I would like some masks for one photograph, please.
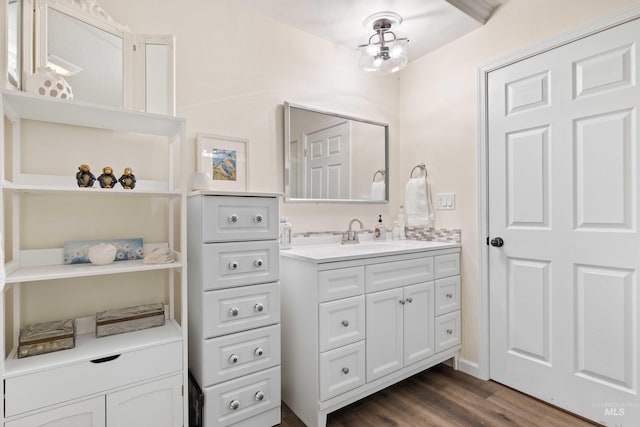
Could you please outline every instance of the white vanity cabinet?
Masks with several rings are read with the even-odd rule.
[[[460,297],[459,244],[424,242],[395,242],[386,250],[383,242],[372,254],[354,247],[327,246],[314,251],[313,245],[281,251],[282,321],[282,365],[283,401],[310,427],[324,427],[327,414],[436,364],[452,358],[456,368],[460,347]]]
[[[189,268],[189,370],[204,393],[203,425],[207,427],[229,426],[264,427],[280,424],[280,353],[280,304],[278,224],[278,199],[276,195],[245,193],[198,192],[188,197]]]
[[[187,399],[181,391],[187,379],[187,320],[186,215],[184,119],[75,102],[16,92],[2,92],[0,107],[2,113],[0,161],[0,208],[5,274],[1,279],[0,307],[1,319],[0,362],[3,384],[2,424],[9,427],[32,426],[100,426],[149,425],[171,427],[187,425]],[[169,249],[175,261],[162,264],[145,264],[142,259],[119,260],[108,265],[65,264],[63,245],[66,240],[108,240],[143,236],[146,251],[148,243]],[[20,328],[28,324],[75,318],[75,348],[22,358],[17,357]],[[165,305],[165,325],[99,338],[95,337],[95,312],[158,302]],[[135,189],[101,188],[97,181],[92,188],[79,188],[75,176],[80,164],[90,164],[96,177],[103,166],[110,165],[119,177],[125,167],[132,167],[137,178]]]

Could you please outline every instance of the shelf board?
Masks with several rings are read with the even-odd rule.
[[[142,260],[118,261],[108,265],[98,266],[89,263],[68,265],[62,264],[18,267],[15,271],[7,273],[5,284],[11,284],[25,282],[94,276],[157,270],[174,269],[184,267],[184,263],[179,260],[173,263],[161,264],[144,264]]]
[[[180,136],[185,122],[183,118],[102,106],[83,102],[56,99],[22,92],[10,91],[4,91],[2,95],[5,112],[17,118],[58,123],[79,126],[164,136],[172,138]]]
[[[4,378],[8,378],[81,362],[103,357],[183,340],[181,328],[175,321],[168,319],[163,326],[99,338],[95,338],[95,333],[89,333],[76,336],[75,348],[71,349],[18,359],[13,351],[5,361]]]
[[[55,186],[29,185],[15,184],[5,181],[2,186],[3,189],[19,193],[46,194],[46,193],[67,194],[76,194],[80,193],[85,194],[116,195],[126,194],[133,197],[140,196],[155,196],[180,197],[183,193],[179,190],[147,190],[137,187],[132,190],[126,190],[121,188],[105,189],[98,187],[88,188]]]

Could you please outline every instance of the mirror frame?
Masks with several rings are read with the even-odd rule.
[[[122,99],[120,108],[147,111],[147,82],[145,73],[146,49],[148,45],[166,45],[167,63],[166,111],[160,114],[175,115],[175,36],[169,35],[135,34],[127,26],[119,23],[100,7],[97,0],[21,0],[23,5],[22,22],[22,67],[21,74],[22,86],[20,90],[25,90],[28,77],[34,73],[37,68],[47,64],[47,33],[48,7],[58,11],[123,39]]]
[[[283,199],[285,202],[304,203],[334,203],[357,204],[389,204],[389,124],[338,113],[327,111],[289,102],[284,102],[284,142],[283,146],[284,150],[284,195]],[[290,167],[291,163],[289,145],[290,140],[291,108],[295,108],[339,118],[380,126],[384,128],[384,134],[385,172],[384,176],[385,188],[385,200],[346,199],[323,199],[301,198],[293,198],[289,196],[290,192]]]

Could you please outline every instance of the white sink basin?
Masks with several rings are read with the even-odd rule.
[[[442,249],[460,247],[458,243],[433,242],[412,240],[398,240],[376,241],[366,240],[360,243],[350,244],[332,243],[296,245],[291,250],[281,250],[281,256],[306,259],[317,262],[329,262],[370,257],[377,256],[381,256],[422,251],[426,249]]]

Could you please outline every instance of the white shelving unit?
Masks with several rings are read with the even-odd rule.
[[[156,382],[167,400],[149,401],[140,410],[153,410],[154,405],[172,408],[166,426],[188,425],[187,395],[181,390],[187,383],[187,318],[186,235],[185,120],[180,118],[53,99],[23,93],[4,91],[0,105],[2,148],[0,152],[0,213],[5,276],[1,278],[0,315],[2,330],[0,370],[4,384],[5,407],[2,419],[6,426],[37,424],[50,410],[53,418],[60,412],[73,419],[73,408],[95,407],[82,402],[103,397],[106,405],[117,396],[118,404],[128,414],[131,409],[122,398],[130,395],[140,401],[140,394],[153,389]],[[164,292],[167,320],[165,326],[95,339],[95,322],[83,316],[83,302],[68,298],[68,318],[78,317],[75,349],[18,359],[15,355],[23,319],[23,287],[34,282],[42,282],[49,286],[59,286],[67,280],[86,278],[88,287],[99,276],[130,277],[143,281],[149,279],[139,275],[152,271],[163,276],[158,286],[169,286]],[[162,209],[162,225],[146,232],[166,241],[154,241],[169,246],[177,261],[166,264],[144,264],[142,260],[120,261],[104,266],[85,264],[64,265],[62,247],[66,231],[56,211],[46,217],[52,232],[41,244],[25,244],[23,237],[30,206],[27,200],[53,196],[81,204],[117,201],[118,208],[130,205],[132,209],[148,200],[156,210]],[[32,134],[23,130],[25,122],[40,122],[37,126],[67,129],[82,128],[84,132],[112,132],[116,135],[134,135],[161,152],[165,163],[159,164],[153,159],[153,179],[138,176],[135,190],[101,189],[96,181],[94,188],[77,188],[74,169],[50,167],[42,173],[32,166],[28,155],[23,155],[23,145]],[[70,149],[65,163],[101,163],[89,141],[81,152]],[[40,393],[19,396],[31,377],[37,379],[42,390],[56,389],[58,379],[66,386],[58,398]],[[86,227],[89,236],[103,225],[98,214],[96,219],[85,220],[78,227]],[[118,144],[136,144],[134,138],[125,142],[113,140],[116,154],[129,148]],[[114,238],[121,238],[117,221],[109,221],[108,226]],[[80,375],[88,369],[99,369],[98,374],[87,380]],[[137,158],[125,160],[142,164],[152,159]],[[102,360],[106,358],[114,359],[113,368]],[[58,378],[62,373],[80,377]],[[58,247],[50,247],[52,240],[60,242]],[[106,426],[110,425],[109,419],[111,411],[107,411]],[[124,308],[128,295],[121,295]],[[46,154],[47,146],[37,148]],[[44,144],[39,140],[30,144]]]

